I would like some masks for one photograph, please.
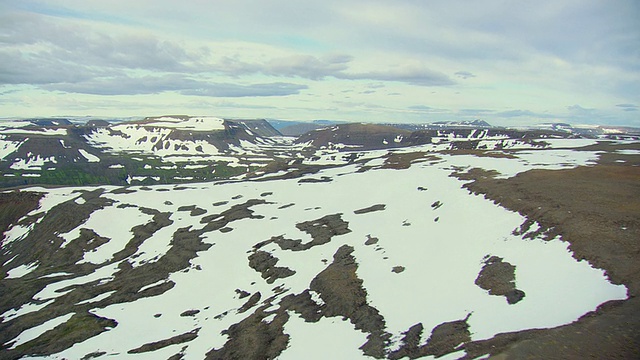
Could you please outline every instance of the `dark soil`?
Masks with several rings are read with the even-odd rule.
[[[475,180],[465,186],[470,190],[538,222],[550,238],[560,234],[562,240],[568,242],[575,258],[579,260],[585,259],[595,267],[604,269],[612,282],[628,286],[629,299],[625,301],[614,301],[603,304],[595,311],[584,316],[575,323],[548,330],[534,330],[511,334],[501,334],[489,340],[466,344],[467,358],[472,358],[489,353],[500,359],[556,359],[560,358],[581,359],[589,358],[626,359],[640,359],[640,353],[640,244],[640,157],[618,154],[613,151],[626,146],[603,143],[588,149],[605,151],[597,165],[564,170],[531,170],[508,179],[495,179],[485,171],[473,171],[465,175],[457,176]]]

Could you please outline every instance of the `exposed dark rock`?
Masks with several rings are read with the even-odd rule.
[[[315,302],[312,299],[308,289],[297,295],[286,295],[280,302],[281,309],[292,310],[298,314],[307,322],[318,322],[322,316],[321,307]]]
[[[248,297],[250,295],[252,295],[248,292],[243,290],[237,289],[234,291],[239,295],[239,299],[242,299]]]
[[[302,243],[302,240],[298,239],[297,240],[287,239],[282,236],[272,237],[268,242],[274,242],[284,250],[301,251],[306,250],[314,246],[321,245],[329,242],[333,236],[342,235],[352,231],[348,228],[348,222],[344,221],[341,216],[343,214],[330,214],[316,220],[303,222],[296,225],[299,230],[306,232],[312,237],[312,241],[306,243]]]
[[[392,268],[392,272],[396,273],[400,273],[404,271],[405,269],[405,267],[403,266],[395,266]]]
[[[82,360],[88,360],[100,357],[107,354],[106,352],[102,351],[96,351],[85,355],[80,359]]]
[[[423,330],[423,326],[421,322],[417,324],[412,326],[407,331],[403,333],[404,337],[401,339],[402,345],[399,349],[395,351],[390,353],[388,357],[393,360],[408,357],[411,359],[414,359],[422,356],[420,348],[420,343],[421,337]]]
[[[393,153],[388,155],[382,168],[389,169],[408,169],[412,164],[429,160],[435,160],[440,159],[433,155],[423,152],[412,152],[410,153]]]
[[[289,335],[285,334],[283,328],[289,317],[285,311],[279,312],[271,322],[262,321],[268,314],[263,311],[268,306],[263,306],[251,315],[236,324],[230,326],[227,330],[223,331],[223,335],[227,335],[229,339],[222,348],[209,351],[206,355],[206,360],[252,359],[274,359],[278,356],[286,349],[289,339]]]
[[[435,202],[431,204],[431,207],[435,210],[439,208],[443,205],[440,201],[435,201]]]
[[[443,323],[434,328],[424,348],[425,354],[432,355],[439,357],[458,350],[458,345],[471,341],[471,336],[467,321],[470,315],[465,318],[466,319]]]
[[[10,359],[16,359],[20,357],[24,354],[34,356],[44,356],[54,354],[60,352],[69,348],[75,344],[86,340],[112,328],[117,326],[117,322],[113,320],[97,316],[87,312],[88,313],[76,313],[67,321],[44,333],[40,336],[32,340],[18,346],[14,349],[5,349],[2,358]]]
[[[316,291],[325,304],[320,307],[322,315],[328,317],[338,316],[347,318],[354,324],[356,329],[369,333],[368,340],[361,348],[366,355],[381,358],[385,356],[385,349],[391,336],[384,331],[385,327],[384,318],[379,314],[378,310],[367,304],[367,291],[362,287],[363,281],[356,275],[357,265],[355,259],[351,254],[354,249],[347,245],[342,245],[333,256],[333,262],[313,279],[310,285],[310,290]]]
[[[0,246],[4,237],[4,233],[10,225],[15,223],[24,216],[38,207],[39,202],[43,195],[42,193],[30,192],[11,192],[7,193],[0,193],[0,232],[2,235],[2,239],[0,239]],[[4,277],[4,274],[0,274],[0,278]]]
[[[372,235],[367,235],[367,240],[365,241],[365,245],[373,245],[378,243],[379,239],[375,237],[370,236]]]
[[[170,221],[171,213],[167,212],[161,212],[155,209],[141,208],[141,212],[153,216],[152,221],[145,224],[135,226],[131,229],[133,233],[133,238],[126,244],[124,249],[114,254],[112,262],[120,261],[134,254],[142,243],[153,236],[157,231],[174,223],[172,219]]]
[[[357,210],[354,211],[354,214],[363,214],[371,212],[380,211],[385,210],[386,206],[385,204],[377,204],[369,207]]]
[[[525,295],[524,291],[517,289],[513,289],[515,290],[510,291],[506,294],[505,295],[508,303],[510,304],[514,304],[518,302],[523,299]]]
[[[324,183],[333,181],[334,180],[330,177],[326,176],[322,176],[321,178],[305,178],[298,180],[298,183]]]
[[[226,210],[219,214],[208,215],[202,218],[200,222],[206,224],[203,229],[203,232],[207,232],[219,230],[224,227],[230,222],[246,218],[261,219],[264,217],[260,215],[253,215],[254,211],[250,209],[253,206],[268,203],[262,199],[252,199],[245,202],[245,203],[233,205],[230,209]]]
[[[437,358],[459,350],[464,344],[471,341],[471,336],[467,321],[470,315],[464,319],[440,324],[433,329],[430,336],[425,345],[420,345],[420,340],[423,330],[423,324],[419,323],[411,327],[404,335],[402,342],[402,346],[397,350],[389,354],[389,359],[393,360],[407,357],[414,359],[426,356],[434,356]]]
[[[183,317],[192,317],[199,313],[200,311],[201,310],[194,309],[192,310],[187,310],[181,313],[180,316]]]
[[[504,262],[502,258],[496,256],[492,256],[484,262],[484,265],[475,281],[475,284],[484,289],[489,291],[490,296],[491,295],[505,296],[509,304],[514,304],[520,301],[526,294],[522,291],[515,288],[515,267],[508,262]]]
[[[261,298],[261,294],[260,292],[256,292],[238,309],[238,313],[243,313],[245,312],[254,306],[259,302]]]
[[[171,338],[145,344],[137,348],[128,351],[129,354],[134,354],[155,351],[162,348],[176,344],[180,344],[182,343],[189,342],[197,338],[200,327],[189,332],[172,337]]]
[[[262,278],[266,279],[267,283],[272,284],[276,279],[285,278],[294,275],[296,272],[286,267],[276,267],[278,259],[267,252],[263,251],[256,251],[249,256],[249,266],[261,274]]]
[[[188,211],[190,212],[190,216],[197,216],[205,214],[207,211],[204,209],[197,207],[194,205],[189,205],[187,206],[182,206],[178,207],[177,211]]]

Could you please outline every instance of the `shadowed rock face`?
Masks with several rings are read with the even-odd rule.
[[[496,256],[492,256],[485,261],[483,267],[475,281],[475,284],[484,289],[489,291],[489,295],[505,296],[509,304],[515,304],[524,298],[525,294],[522,290],[516,289],[515,282],[515,267],[508,262],[504,262],[502,258]]]

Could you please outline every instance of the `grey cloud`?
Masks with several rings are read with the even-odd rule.
[[[251,109],[275,109],[278,107],[267,105],[244,104],[240,103],[227,101],[219,101],[214,104],[208,103],[200,103],[203,105],[213,105],[218,108],[230,108]]]
[[[21,13],[13,13],[0,16],[0,43],[7,49],[21,52],[22,58],[29,62],[34,58],[39,60],[45,56],[79,66],[104,67],[120,69],[138,69],[172,71],[194,71],[200,67],[206,52],[189,52],[179,44],[147,34],[121,35],[96,32],[93,28],[76,25],[55,23],[43,17]],[[0,64],[2,68],[7,65]],[[23,66],[28,67],[28,63]]]
[[[508,111],[498,112],[494,114],[499,117],[520,117],[525,116],[529,117],[531,116],[535,116],[535,113],[531,111],[527,110],[510,110]]]
[[[49,90],[98,95],[126,95],[155,94],[170,91],[175,91],[185,95],[191,95],[215,97],[277,96],[283,96],[295,94],[308,87],[302,85],[287,83],[265,83],[245,85],[201,81],[175,74],[170,75],[134,77],[123,76],[104,78],[98,78],[87,81],[72,83],[59,83],[43,85],[45,89]]]
[[[329,76],[335,76],[344,70],[348,68],[348,64],[353,58],[348,55],[334,55],[320,58],[315,56],[298,54],[285,57],[274,58],[262,63],[249,63],[230,57],[224,57],[210,70],[224,73],[233,76],[248,75],[257,73],[261,73],[265,75],[287,77],[297,77],[315,80],[320,80]]]
[[[308,55],[296,55],[287,57],[272,59],[264,65],[264,72],[270,75],[283,76],[297,76],[302,78],[306,78],[314,80],[318,80],[328,76],[335,76],[348,68],[348,63],[352,60],[352,56],[344,55],[333,56],[323,59]]]
[[[618,107],[622,109],[624,111],[630,112],[633,111],[637,111],[639,110],[639,106],[634,104],[617,104],[616,107]]]
[[[465,79],[476,77],[477,76],[472,73],[467,71],[459,71],[454,74],[455,75],[460,78]]]
[[[416,105],[412,106],[409,106],[408,109],[413,110],[423,111],[427,111],[432,110],[432,108],[428,106],[424,105]]]
[[[48,84],[62,82],[75,82],[84,81],[104,74],[102,70],[91,69],[83,65],[66,62],[51,56],[45,52],[33,54],[26,56],[20,51],[13,49],[0,49],[0,58],[2,58],[0,65],[0,84],[28,84],[35,85]]]
[[[556,116],[549,114],[543,113],[539,113],[528,110],[516,109],[518,110],[513,110],[498,112],[492,114],[497,117],[508,118],[522,117],[545,118],[556,118]]]
[[[298,94],[302,90],[307,89],[307,86],[303,85],[288,83],[277,82],[275,83],[268,83],[245,85],[241,85],[225,83],[214,83],[198,88],[182,90],[179,92],[184,95],[192,95],[216,97],[257,97],[284,96]]]
[[[61,82],[43,85],[42,87],[48,90],[97,95],[126,95],[149,94],[160,93],[166,91],[172,91],[181,90],[191,86],[197,86],[197,82],[190,79],[186,79],[175,76],[164,76],[158,77],[154,76],[134,77],[123,75],[124,76],[106,77],[101,77],[79,82]]]
[[[384,71],[378,71],[362,73],[344,73],[336,74],[336,77],[342,79],[361,80],[393,81],[407,83],[409,84],[421,86],[447,86],[456,84],[451,78],[442,73],[422,67],[407,67],[403,68]]]
[[[349,55],[342,54],[323,57],[317,57],[310,55],[294,55],[286,57],[275,58],[263,63],[248,63],[232,58],[226,57],[221,60],[214,69],[229,75],[237,76],[258,73],[274,76],[287,77],[298,77],[313,80],[321,80],[327,77],[350,80],[396,81],[421,86],[448,86],[456,83],[451,78],[444,74],[427,68],[423,66],[407,66],[389,70],[358,73],[349,72],[349,63],[354,59]],[[381,87],[380,83],[373,87]]]
[[[494,110],[484,109],[462,109],[457,112],[457,113],[461,115],[473,115],[475,116],[481,114],[491,114],[496,112]]]

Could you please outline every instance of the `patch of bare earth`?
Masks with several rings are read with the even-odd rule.
[[[627,286],[630,299],[623,301],[611,301],[603,304],[595,311],[587,314],[574,323],[551,329],[525,331],[507,334],[500,334],[489,340],[472,342],[465,345],[468,358],[474,358],[483,354],[490,354],[499,359],[583,359],[587,358],[630,359],[640,359],[640,303],[638,297],[640,290],[640,156],[617,155],[614,145],[599,144],[597,150],[608,151],[601,155],[597,165],[564,170],[532,170],[508,179],[495,179],[488,172],[476,169],[458,177],[475,180],[465,186],[474,193],[481,194],[508,209],[519,212],[531,221],[537,221],[550,238],[560,234],[562,240],[569,242],[574,257],[579,260],[585,259],[594,267],[604,269],[612,282]],[[529,229],[519,229],[523,233]]]

